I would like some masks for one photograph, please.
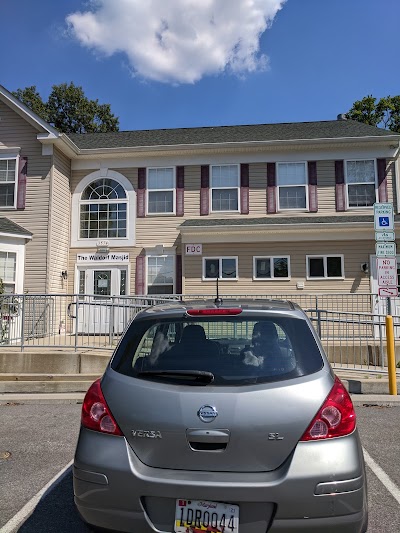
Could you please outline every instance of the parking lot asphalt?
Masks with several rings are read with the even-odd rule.
[[[3,430],[0,436],[0,453],[4,450],[11,452],[11,456],[7,459],[0,460],[0,531],[7,533],[18,531],[22,533],[78,533],[91,531],[81,521],[73,505],[72,474],[70,469],[47,490],[23,524],[14,530],[8,529],[6,524],[50,480],[72,459],[79,429],[80,405],[28,405],[0,406],[0,419]],[[368,407],[356,407],[359,430],[364,448],[372,459],[389,477],[400,494],[400,460],[398,452],[398,443],[400,439],[400,407],[385,407],[372,405]],[[367,466],[369,490],[370,519],[368,533],[397,533],[400,529],[400,504],[393,495],[371,469]]]

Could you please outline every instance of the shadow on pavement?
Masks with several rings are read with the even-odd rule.
[[[87,533],[91,531],[81,520],[75,508],[73,496],[72,473],[70,469],[60,482],[50,488],[42,498],[32,514],[22,526],[18,529],[18,533],[72,533]]]

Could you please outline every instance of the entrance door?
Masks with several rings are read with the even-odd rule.
[[[100,268],[86,267],[87,268],[79,267],[78,272],[78,276],[80,300],[78,314],[78,325],[80,333],[99,334],[121,333],[125,326],[125,317],[123,300],[117,297],[127,295],[127,284],[128,280],[127,267],[113,267]]]

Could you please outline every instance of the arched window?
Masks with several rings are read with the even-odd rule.
[[[127,237],[127,195],[125,190],[122,185],[115,180],[110,178],[102,177],[91,182],[82,192],[80,200],[80,227],[79,234],[80,238],[98,239],[123,238]]]

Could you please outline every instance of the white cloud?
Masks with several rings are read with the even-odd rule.
[[[72,34],[85,46],[108,56],[118,52],[126,53],[133,72],[143,78],[170,83],[194,83],[206,75],[214,74],[229,70],[239,75],[267,68],[269,58],[259,52],[259,37],[271,24],[275,16],[286,0],[92,0],[87,11],[70,14],[66,19]]]

